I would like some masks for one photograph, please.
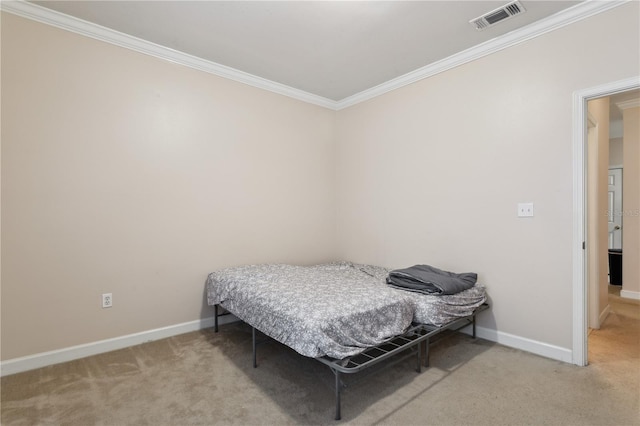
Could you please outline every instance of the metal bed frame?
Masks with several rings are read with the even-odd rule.
[[[429,344],[431,338],[446,331],[457,331],[470,325],[472,326],[472,338],[476,338],[476,315],[490,307],[487,303],[482,303],[471,315],[454,320],[440,327],[427,324],[414,324],[403,334],[395,337],[380,345],[368,348],[356,355],[343,359],[335,359],[325,356],[314,359],[328,366],[335,376],[335,420],[341,420],[341,389],[344,385],[341,379],[341,374],[353,374],[359,372],[390,358],[406,352],[396,363],[412,356],[416,356],[416,372],[420,373],[423,365],[429,367]],[[257,344],[262,342],[256,341],[256,328],[252,326],[253,368],[257,368]],[[219,331],[218,317],[230,312],[219,314],[218,305],[214,305],[214,313],[215,317],[214,328],[215,332]]]

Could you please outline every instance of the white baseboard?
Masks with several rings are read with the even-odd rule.
[[[620,292],[620,296],[623,298],[633,299],[636,300],[640,300],[640,292],[636,292],[627,290],[621,290]]]
[[[600,327],[604,322],[611,311],[611,306],[608,304],[599,316],[598,330]]]
[[[214,326],[214,317],[198,320],[137,333],[90,343],[13,359],[8,360],[0,363],[0,376],[5,376],[51,365],[70,361],[132,346],[177,335],[212,327]],[[219,316],[219,324],[225,324],[239,320],[232,315]]]
[[[212,327],[214,323],[214,317],[203,319],[119,337],[37,354],[8,360],[0,363],[0,376],[5,376],[99,354],[177,335]],[[507,346],[536,354],[545,357],[569,363],[572,363],[572,351],[568,349],[478,326],[476,330],[477,337]],[[234,315],[229,315],[219,318],[219,324],[225,324],[239,320]],[[461,331],[471,335],[471,325]]]
[[[476,328],[476,336],[480,338],[494,342],[502,345],[521,350],[552,359],[568,363],[573,363],[573,355],[572,350],[514,335],[478,326]],[[471,334],[472,330],[471,325],[462,330],[467,334]]]

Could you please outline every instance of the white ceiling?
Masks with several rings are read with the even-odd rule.
[[[491,41],[519,28],[547,18],[581,1],[560,1],[519,0],[527,11],[479,32],[467,22],[510,1],[469,1],[36,1],[32,3],[237,70],[333,101],[342,100],[486,42]]]

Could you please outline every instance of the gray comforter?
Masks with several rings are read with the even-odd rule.
[[[219,304],[255,328],[306,356],[315,357],[327,356],[340,359],[357,354],[367,347],[378,345],[394,336],[401,334],[410,326],[417,305],[411,295],[385,285],[384,281],[367,270],[369,266],[343,262],[306,267],[280,264],[270,265],[249,265],[225,269],[209,274],[206,284],[209,305]]]

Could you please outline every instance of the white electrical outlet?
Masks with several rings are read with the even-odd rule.
[[[533,217],[534,215],[534,204],[532,203],[519,203],[518,206],[518,217]]]
[[[113,300],[112,293],[104,293],[106,294],[102,294],[102,308],[109,308],[113,306]]]

